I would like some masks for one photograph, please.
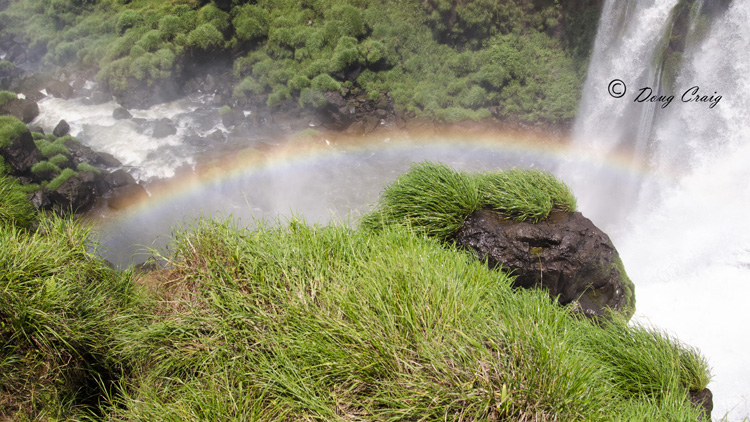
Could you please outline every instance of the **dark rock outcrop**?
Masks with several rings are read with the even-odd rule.
[[[0,115],[11,115],[28,124],[36,118],[39,114],[39,109],[38,105],[35,101],[28,99],[19,99],[10,100],[0,107]]]
[[[537,223],[511,221],[492,211],[480,210],[470,215],[456,235],[456,243],[464,248],[475,251],[479,256],[487,260],[489,266],[493,268],[500,267],[516,276],[514,283],[516,287],[541,287],[547,289],[551,298],[555,298],[563,305],[575,302],[578,310],[589,316],[606,315],[607,308],[620,312],[629,318],[634,310],[634,288],[624,271],[618,254],[607,235],[579,213],[552,213],[548,219]]]
[[[131,113],[126,109],[122,107],[118,107],[113,110],[113,118],[117,120],[125,120],[130,119],[133,117]]]
[[[52,96],[58,98],[64,99],[68,99],[73,98],[74,94],[74,88],[67,83],[60,81],[56,80],[52,80],[47,83],[46,88],[47,93]]]
[[[53,135],[56,137],[61,137],[66,136],[69,132],[70,131],[70,127],[68,123],[64,120],[60,120],[56,126],[53,130]]]
[[[702,409],[704,414],[699,420],[711,421],[711,415],[713,408],[713,395],[710,389],[706,388],[698,392],[689,391],[689,397],[691,402],[693,406],[699,409]]]
[[[0,149],[0,154],[11,169],[11,174],[18,176],[23,175],[30,175],[32,166],[42,160],[43,156],[36,146],[30,132],[26,131],[15,138],[10,139],[9,145]]]
[[[95,195],[93,183],[88,183],[82,180],[78,177],[71,177],[55,190],[49,193],[50,200],[63,211],[70,210],[74,212],[84,211],[90,209],[95,200]]]

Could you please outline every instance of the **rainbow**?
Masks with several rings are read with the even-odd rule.
[[[198,165],[195,171],[149,187],[151,197],[133,204],[121,211],[103,210],[92,219],[114,224],[129,220],[137,220],[139,215],[156,212],[171,213],[163,209],[182,203],[190,203],[194,209],[201,209],[201,201],[209,209],[222,199],[202,200],[209,192],[226,191],[228,186],[236,186],[261,175],[295,175],[304,181],[306,171],[316,168],[337,168],[348,162],[368,159],[385,161],[391,159],[421,161],[428,159],[459,167],[457,157],[465,157],[471,162],[485,161],[483,170],[513,167],[540,167],[539,163],[558,164],[573,160],[575,165],[605,170],[618,176],[631,177],[651,176],[649,169],[623,152],[615,152],[603,160],[572,149],[567,139],[533,132],[482,130],[450,128],[442,130],[378,132],[374,135],[353,137],[333,134],[292,139],[275,146],[242,150],[233,156]],[[493,157],[506,157],[506,161],[499,166],[487,161]],[[179,207],[171,212],[174,220],[181,220]],[[382,182],[380,189],[396,176],[382,175],[386,182]],[[305,210],[289,209],[284,211],[297,212]]]

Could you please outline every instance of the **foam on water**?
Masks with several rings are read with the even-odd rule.
[[[191,167],[196,163],[195,156],[201,152],[199,148],[185,142],[186,136],[192,133],[202,137],[216,129],[224,129],[214,107],[204,105],[206,99],[202,97],[187,98],[155,106],[147,110],[130,110],[135,120],[114,120],[112,113],[119,106],[113,101],[97,105],[87,105],[79,100],[67,100],[51,97],[47,97],[39,101],[40,115],[33,123],[41,126],[47,133],[51,133],[59,121],[64,119],[70,126],[70,134],[97,151],[110,153],[122,162],[125,169],[137,179],[143,181],[173,177],[178,169],[185,166]],[[152,137],[154,121],[164,118],[171,119],[177,130],[176,134],[160,138]],[[202,111],[204,116],[197,118]],[[205,119],[211,115],[213,119]]]

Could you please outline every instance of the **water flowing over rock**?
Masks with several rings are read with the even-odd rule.
[[[554,213],[547,219],[537,223],[511,221],[497,213],[487,210],[478,210],[468,217],[456,235],[456,241],[459,246],[472,250],[485,259],[490,267],[511,271],[516,276],[515,285],[522,288],[542,287],[548,290],[551,298],[556,298],[562,306],[576,301],[576,308],[588,316],[605,316],[607,308],[623,313],[629,318],[635,309],[634,288],[624,271],[618,254],[609,237],[580,213]]]

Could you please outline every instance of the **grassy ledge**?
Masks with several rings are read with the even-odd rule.
[[[365,421],[478,420],[695,421],[698,415],[687,400],[687,390],[704,388],[708,380],[707,364],[698,352],[656,331],[614,319],[602,328],[552,303],[543,291],[511,291],[509,275],[489,269],[470,255],[396,224],[375,232],[336,225],[319,227],[294,219],[284,223],[257,222],[253,228],[240,228],[231,220],[200,220],[174,232],[172,245],[161,255],[168,267],[138,276],[116,273],[86,251],[87,230],[67,221],[41,217],[39,231],[21,231],[12,218],[0,219],[0,387],[0,415],[17,420],[85,419],[118,421],[251,420]]]
[[[375,210],[363,217],[362,224],[364,228],[375,229],[392,224],[403,224],[431,236],[446,240],[455,233],[470,214],[479,209],[492,209],[519,221],[527,220],[536,222],[544,219],[553,211],[576,211],[576,200],[569,188],[549,173],[535,170],[515,170],[470,174],[458,172],[443,164],[424,162],[412,166],[410,170],[386,188]]]

